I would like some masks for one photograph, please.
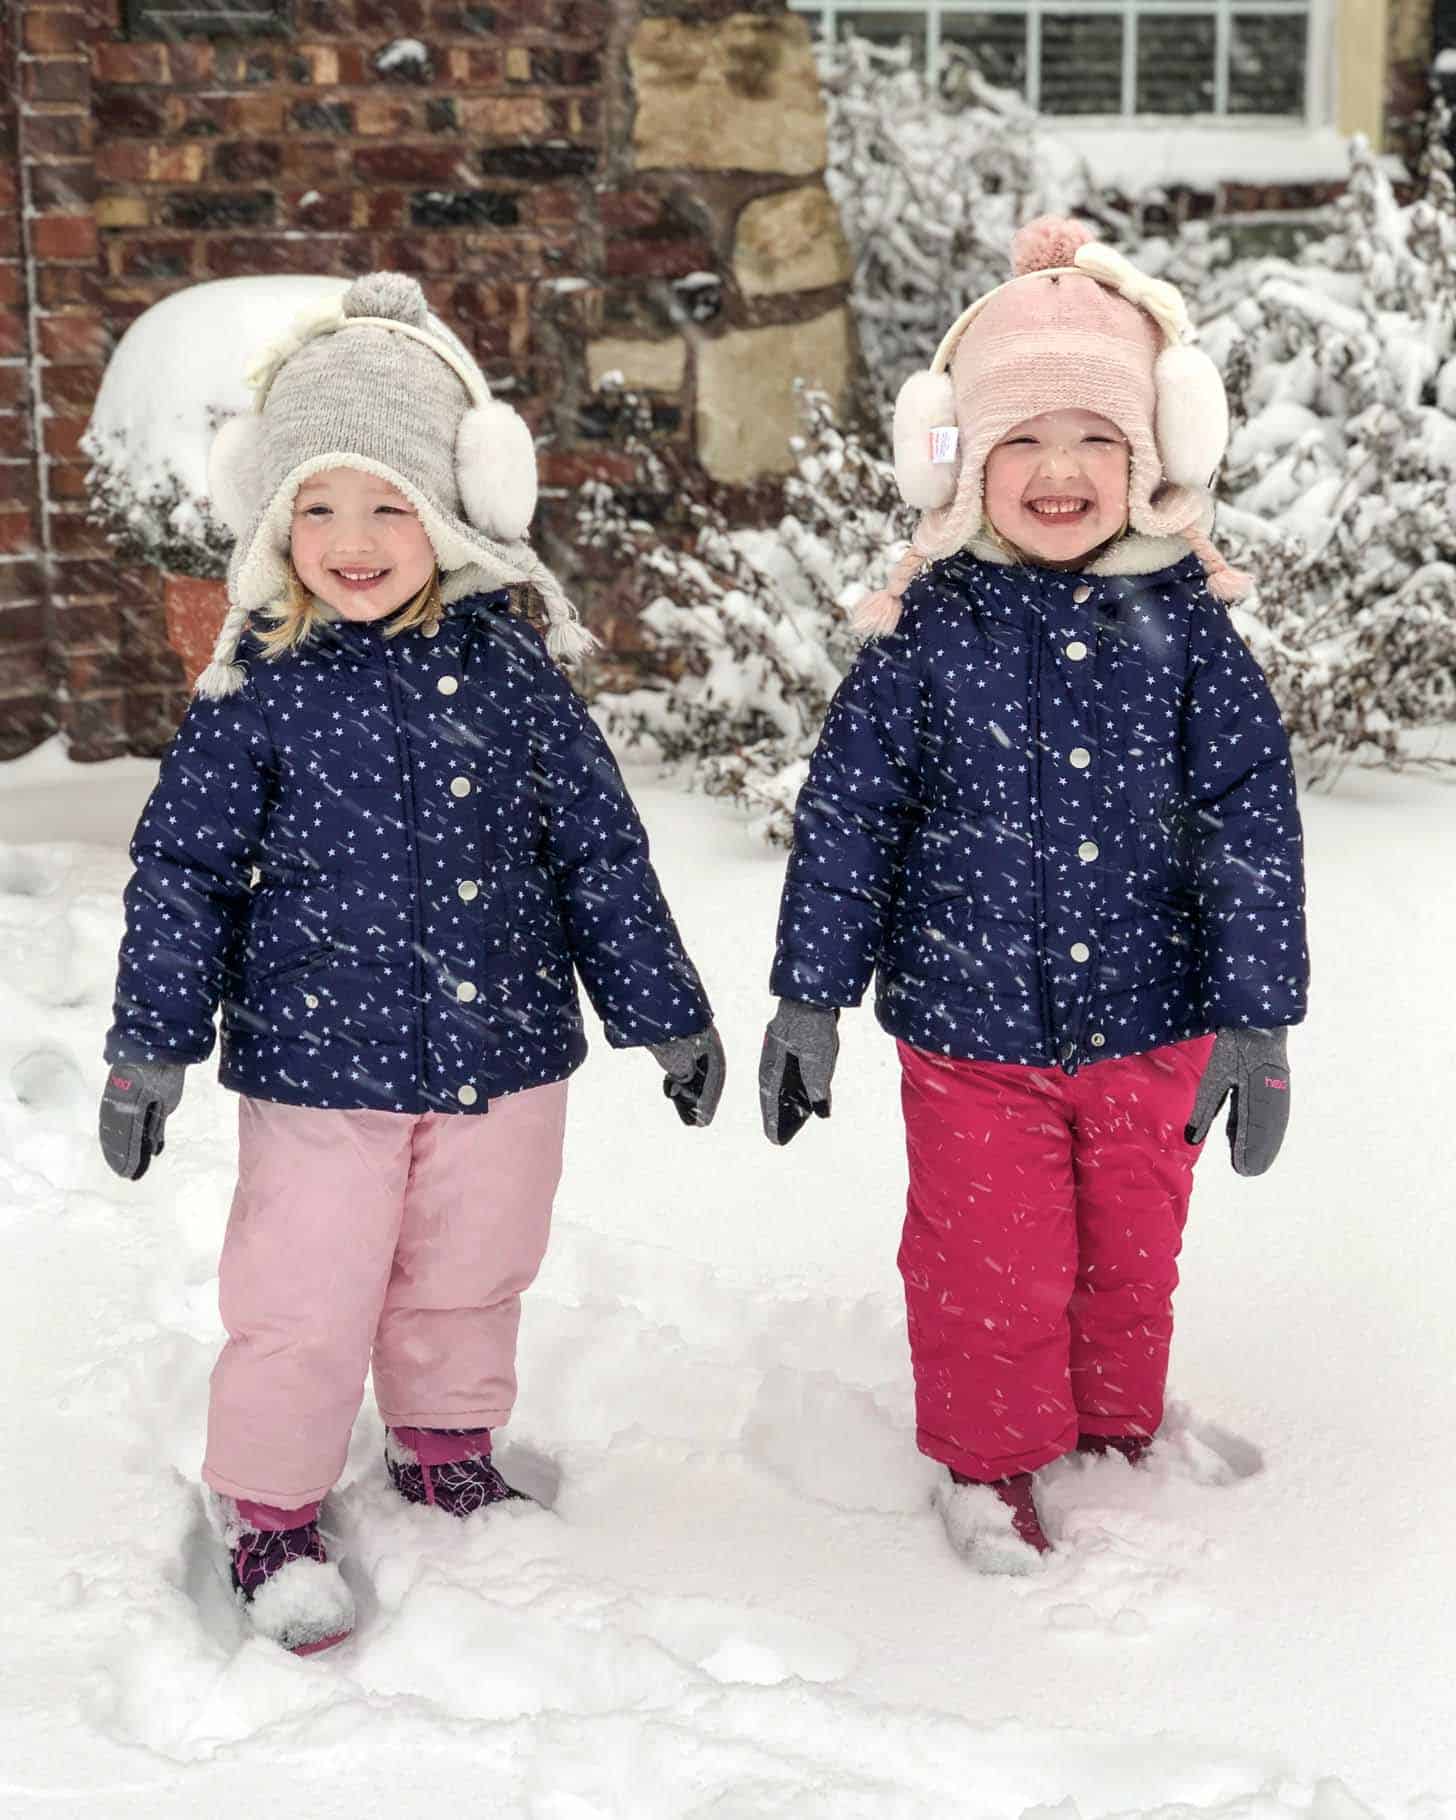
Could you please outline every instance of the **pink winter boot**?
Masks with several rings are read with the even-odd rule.
[[[1112,1454],[1120,1455],[1132,1466],[1139,1466],[1146,1457],[1152,1444],[1152,1437],[1129,1435],[1101,1435],[1084,1433],[1079,1435],[1076,1450],[1079,1455],[1102,1457]]]
[[[1035,1571],[1042,1557],[1052,1552],[1052,1545],[1043,1530],[1034,1498],[1032,1473],[1022,1472],[989,1482],[972,1481],[951,1470],[949,1487],[941,1487],[937,1500],[942,1520],[953,1547],[975,1568],[988,1573],[1023,1574]]]

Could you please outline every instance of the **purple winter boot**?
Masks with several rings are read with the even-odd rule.
[[[401,1427],[386,1429],[386,1464],[394,1487],[406,1502],[431,1505],[457,1518],[465,1518],[493,1504],[507,1500],[523,1499],[525,1495],[507,1484],[492,1464],[490,1429],[432,1429]]]
[[[297,1655],[313,1654],[343,1642],[352,1632],[356,1616],[353,1597],[335,1564],[329,1562],[318,1527],[318,1503],[289,1511],[248,1501],[220,1500],[224,1540],[229,1549],[232,1586],[255,1631]]]

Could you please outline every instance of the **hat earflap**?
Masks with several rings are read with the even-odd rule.
[[[948,504],[955,495],[959,475],[958,432],[953,384],[949,371],[934,368],[910,375],[900,389],[895,405],[892,430],[895,480],[904,502],[923,511],[938,509]]]
[[[210,507],[215,515],[238,540],[245,535],[263,501],[264,419],[251,412],[228,419],[216,433],[208,451],[207,474]]]
[[[497,541],[514,544],[523,538],[537,505],[538,479],[534,442],[529,427],[516,411],[500,400],[488,399],[467,411],[458,428],[455,453],[456,477],[464,513],[469,522]]]
[[[1174,485],[1207,488],[1223,458],[1229,438],[1229,411],[1222,379],[1209,356],[1191,345],[1168,346],[1155,360],[1155,438],[1164,478]]]

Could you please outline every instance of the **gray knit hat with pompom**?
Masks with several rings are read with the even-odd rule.
[[[384,272],[356,280],[339,301],[300,321],[286,339],[265,352],[248,376],[257,393],[254,409],[221,425],[209,457],[211,504],[237,538],[227,577],[230,605],[211,662],[197,682],[198,693],[218,698],[242,686],[236,651],[249,616],[279,601],[286,588],[293,501],[300,485],[315,473],[341,465],[378,475],[411,500],[434,547],[446,602],[475,592],[530,583],[541,593],[548,614],[548,647],[563,662],[580,656],[594,644],[554,576],[524,540],[538,491],[531,431],[514,410],[491,396],[483,374],[458,338],[429,312],[420,285],[407,275]]]

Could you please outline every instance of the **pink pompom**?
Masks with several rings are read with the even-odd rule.
[[[1011,250],[1014,276],[1022,276],[1033,272],[1072,265],[1077,249],[1097,237],[1082,223],[1070,218],[1044,215],[1023,226],[1014,236]]]

